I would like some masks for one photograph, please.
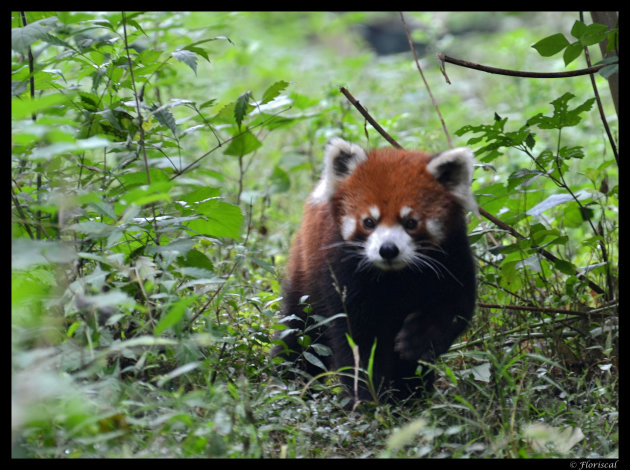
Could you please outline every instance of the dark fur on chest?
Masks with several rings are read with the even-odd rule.
[[[432,373],[416,374],[420,361],[432,362],[439,355],[447,351],[454,340],[466,327],[473,313],[475,298],[475,281],[474,266],[466,235],[463,231],[451,237],[439,252],[431,253],[434,268],[408,268],[398,271],[385,272],[377,269],[359,269],[359,260],[340,248],[331,250],[308,286],[285,285],[285,315],[294,314],[307,321],[317,316],[329,318],[342,312],[347,315],[326,325],[325,329],[309,332],[312,339],[331,348],[333,355],[319,357],[329,369],[335,370],[354,365],[354,358],[346,336],[347,332],[359,347],[360,366],[366,369],[375,340],[373,382],[375,387],[382,392],[393,388],[395,398],[404,398],[430,388],[432,384]],[[299,359],[301,350],[296,335],[289,335],[283,339],[293,353],[288,354],[279,346],[274,351],[274,355],[280,355],[290,360]],[[298,300],[305,294],[309,295],[310,312],[308,318]],[[373,398],[365,384],[359,387],[359,400],[369,400]],[[323,372],[304,360],[302,366],[312,375]],[[351,393],[354,380],[344,375],[341,381]],[[305,327],[294,321],[289,326],[298,329]]]

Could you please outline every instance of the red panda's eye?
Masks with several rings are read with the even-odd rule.
[[[413,230],[417,227],[418,223],[418,221],[410,218],[411,219],[406,219],[403,224],[405,229],[408,230]]]
[[[372,229],[375,228],[376,224],[376,222],[373,218],[369,217],[368,217],[364,219],[363,220],[363,224],[364,228],[368,229]]]

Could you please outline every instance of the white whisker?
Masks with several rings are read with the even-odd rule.
[[[439,279],[443,279],[443,273],[450,275],[457,283],[463,286],[461,282],[443,263],[423,252],[417,251],[412,262],[411,266],[421,271],[423,267],[427,267],[433,271]],[[447,254],[441,247],[436,247],[432,250]]]

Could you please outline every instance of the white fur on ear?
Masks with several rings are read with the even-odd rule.
[[[457,198],[464,208],[477,214],[478,210],[477,205],[471,191],[472,177],[474,168],[473,163],[474,155],[470,149],[464,147],[460,147],[437,154],[428,163],[426,169]]]
[[[317,203],[328,202],[332,198],[336,191],[339,182],[349,176],[359,164],[367,160],[367,156],[364,150],[359,146],[346,141],[340,138],[335,138],[326,146],[324,160],[324,168],[321,179],[311,194],[310,198],[312,203]]]

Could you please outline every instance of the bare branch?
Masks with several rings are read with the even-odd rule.
[[[345,87],[339,87],[340,90],[346,97],[372,126],[393,146],[397,148],[402,148],[402,146],[395,141],[371,116],[359,102],[353,96]]]
[[[589,311],[579,311],[566,309],[532,306],[504,305],[483,303],[479,302],[477,305],[483,308],[489,308],[507,310],[531,311],[545,313],[555,313],[579,316],[593,316],[602,317],[613,316],[616,314],[608,314],[602,313],[606,310],[610,310],[618,307],[618,302],[614,301],[599,307],[598,307]]]
[[[410,48],[413,54],[417,68],[424,83],[431,100],[434,108],[439,118],[448,143],[449,148],[453,148],[452,142],[444,120],[442,116],[437,103],[435,99],[425,78],[418,59],[413,42],[411,38],[402,12],[400,12],[400,16]]]
[[[578,76],[590,74],[594,74],[602,68],[610,64],[603,64],[583,69],[572,71],[550,73],[544,72],[536,72],[518,71],[499,68],[487,66],[459,59],[450,57],[439,52],[437,55],[442,64],[442,71],[444,75],[444,62],[450,63],[464,67],[482,71],[489,73],[502,75],[533,78],[562,78]]]

